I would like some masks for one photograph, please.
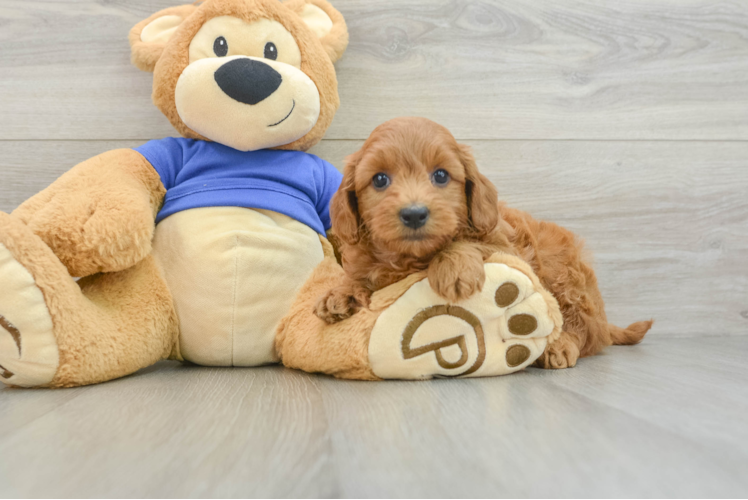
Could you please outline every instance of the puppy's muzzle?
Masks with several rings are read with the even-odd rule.
[[[418,229],[424,226],[428,220],[430,213],[428,207],[421,205],[412,205],[402,209],[399,214],[401,222],[407,227],[413,229]]]
[[[259,103],[274,93],[281,86],[283,76],[270,66],[260,61],[242,58],[233,60],[223,65],[215,72],[214,77],[221,90],[234,100],[242,103],[252,105]]]

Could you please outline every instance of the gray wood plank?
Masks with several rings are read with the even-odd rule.
[[[53,393],[46,391],[9,391],[0,394],[0,439],[12,435],[29,423],[48,414],[83,393],[83,391],[57,391]],[[13,404],[3,404],[2,401],[6,401],[5,397],[13,397]],[[0,459],[0,470],[4,460]],[[4,396],[12,392],[14,396]]]
[[[689,142],[509,141],[468,141],[474,148],[481,169],[499,187],[501,199],[538,217],[564,225],[585,238],[592,253],[611,322],[621,325],[653,317],[658,321],[651,335],[748,335],[748,198],[748,142]],[[9,211],[79,161],[112,148],[136,146],[139,141],[77,141],[69,142],[3,141],[3,159],[0,168],[0,210]],[[341,167],[345,156],[357,150],[361,141],[325,141],[311,151]]]
[[[554,384],[583,397],[607,404],[627,414],[663,427],[667,431],[689,436],[701,442],[712,442],[715,447],[728,447],[735,442],[748,447],[748,425],[732,425],[740,421],[748,412],[748,389],[742,375],[748,341],[744,338],[734,343],[730,338],[713,336],[706,338],[700,336],[676,340],[654,337],[636,347],[612,347],[601,356],[590,358],[584,361],[595,375],[590,377],[583,372],[571,370],[558,377],[553,377]],[[610,370],[610,357],[615,357],[616,370]],[[690,418],[682,418],[685,411]]]
[[[351,48],[338,65],[342,106],[327,138],[361,139],[384,120],[403,114],[428,116],[450,127],[460,138],[564,139],[748,139],[748,8],[744,2],[716,2],[712,0],[623,0],[613,3],[579,0],[565,2],[506,0],[481,2],[470,0],[405,0],[390,4],[365,0],[334,0],[350,24]],[[150,103],[150,77],[130,66],[126,35],[131,26],[154,11],[175,4],[174,0],[59,0],[55,2],[0,0],[0,139],[147,139],[172,134],[169,124]]]
[[[36,419],[0,440],[0,496],[33,496],[212,497],[327,496],[333,478],[329,471],[329,444],[324,438],[328,428],[323,407],[308,375],[279,369],[202,369],[166,362],[135,376],[93,387],[59,391],[37,391],[48,397],[61,393],[80,393],[74,400]],[[4,405],[13,406],[29,391],[5,389],[0,392]],[[42,469],[47,479],[36,481]]]
[[[742,420],[740,411],[732,412],[733,398],[725,397],[711,407],[713,387],[729,380],[731,375],[708,370],[693,372],[690,364],[701,362],[702,350],[723,357],[730,347],[745,355],[748,339],[742,338],[703,347],[697,339],[659,339],[634,348],[612,348],[606,355],[582,362],[579,369],[556,372],[530,370],[517,376],[470,382],[429,383],[415,396],[409,383],[359,385],[347,383],[338,389],[335,381],[323,379],[336,450],[345,450],[344,459],[336,462],[346,496],[397,497],[603,497],[740,496],[748,487],[744,475],[748,442],[742,434],[726,441],[692,435],[691,430],[716,420],[732,431]],[[729,386],[745,411],[748,392],[735,382]],[[676,388],[684,394],[675,401],[671,397],[672,384],[660,384],[660,378],[681,380]],[[642,398],[638,390],[642,378],[654,393]],[[676,423],[662,413],[661,407],[680,414]],[[710,412],[691,413],[700,400]],[[735,364],[734,377],[738,378],[745,368]],[[670,344],[683,347],[678,354],[670,353]],[[654,394],[661,399],[659,407],[651,401]],[[660,366],[653,364],[664,359],[670,362]],[[687,350],[685,359],[677,356]],[[628,357],[628,364],[618,357]]]
[[[528,370],[511,376],[486,379],[370,383],[341,381],[273,367],[255,369],[207,368],[164,362],[128,378],[87,388],[31,391],[0,389],[0,428],[13,412],[28,413],[30,393],[52,399],[63,393],[75,396],[0,438],[0,497],[236,497],[240,496],[365,497],[740,497],[748,494],[748,443],[744,429],[748,387],[740,382],[748,376],[744,360],[748,353],[748,337],[700,338],[652,338],[639,346],[610,348],[605,355],[583,360],[577,368],[563,371]]]

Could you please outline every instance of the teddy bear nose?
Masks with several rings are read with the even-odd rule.
[[[426,206],[420,205],[412,205],[401,210],[399,214],[402,223],[407,227],[413,229],[417,229],[425,225],[429,217],[429,210]]]
[[[242,103],[253,105],[262,101],[271,95],[282,84],[282,75],[266,63],[248,58],[240,58],[231,61],[223,65],[215,72],[214,77],[217,83],[224,93],[233,99]]]

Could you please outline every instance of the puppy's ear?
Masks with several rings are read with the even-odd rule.
[[[469,146],[459,144],[458,152],[466,174],[465,190],[468,207],[468,217],[471,228],[478,237],[484,237],[496,228],[499,220],[498,201],[498,194],[494,185],[483,175],[478,171],[475,159]]]
[[[358,243],[360,236],[360,217],[358,207],[358,201],[355,189],[355,169],[361,157],[360,151],[346,158],[346,163],[343,174],[343,179],[340,187],[331,200],[330,210],[333,232],[345,243],[351,245]]]
[[[194,12],[198,7],[193,4],[164,9],[158,12],[134,26],[130,31],[129,38],[131,49],[131,60],[134,65],[143,71],[152,72],[166,45],[174,33],[186,18]]]
[[[332,62],[336,62],[344,53],[348,45],[349,37],[347,26],[341,13],[325,0],[286,0],[284,4],[296,12],[310,29],[319,39]]]

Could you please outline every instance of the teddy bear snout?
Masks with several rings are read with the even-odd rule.
[[[218,68],[214,75],[215,80],[223,92],[233,99],[244,104],[254,105],[262,101],[274,93],[280,86],[282,82],[282,75],[266,63],[257,60],[246,58],[238,58],[230,61]]]

